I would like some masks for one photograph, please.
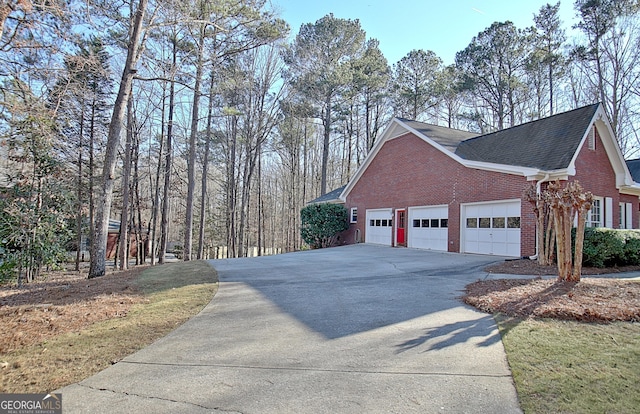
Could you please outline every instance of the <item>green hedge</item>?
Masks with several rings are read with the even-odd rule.
[[[301,210],[301,235],[303,240],[313,248],[320,248],[329,247],[337,243],[338,235],[349,227],[348,220],[348,213],[345,207],[340,204],[321,203],[308,205]]]
[[[590,267],[610,267],[632,265],[640,265],[640,230],[623,230],[603,228],[586,228],[583,251],[583,265]],[[575,228],[572,234],[575,236]]]

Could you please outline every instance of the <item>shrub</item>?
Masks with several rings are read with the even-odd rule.
[[[624,265],[640,265],[640,231],[625,231],[625,238],[624,257],[625,261]]]
[[[301,210],[301,235],[304,241],[313,248],[319,248],[328,247],[334,245],[340,232],[345,231],[348,227],[348,211],[343,205],[337,204],[321,203],[323,204],[312,204],[305,207]]]
[[[640,231],[635,230],[622,230],[602,228],[587,228],[585,231],[585,236],[583,252],[583,265],[602,268],[605,267],[631,265],[640,265]]]

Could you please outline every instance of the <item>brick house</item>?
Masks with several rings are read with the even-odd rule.
[[[632,176],[613,135],[610,124],[600,103],[481,136],[471,133],[399,118],[395,118],[385,130],[353,177],[345,187],[313,202],[342,202],[350,212],[350,227],[342,237],[346,244],[361,242],[446,251],[521,257],[536,255],[535,218],[530,204],[523,200],[523,191],[532,184],[543,187],[544,183],[558,179],[566,181],[577,180],[594,195],[594,203],[586,225],[616,228],[638,228],[640,219],[639,203],[640,185]]]

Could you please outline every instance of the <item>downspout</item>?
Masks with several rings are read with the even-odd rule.
[[[547,173],[543,179],[538,181],[536,185],[536,193],[539,197],[541,193],[541,187],[543,183],[548,181],[550,177],[550,173]],[[529,257],[530,260],[536,260],[538,259],[540,246],[539,245],[539,239],[537,235],[536,233],[536,235],[536,251],[535,255]],[[536,229],[536,232],[539,231],[539,229]]]

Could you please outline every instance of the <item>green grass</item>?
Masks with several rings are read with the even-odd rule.
[[[217,291],[217,272],[204,261],[191,261],[152,267],[144,271],[136,280],[136,284],[146,299],[143,304],[134,305],[125,318],[115,318],[96,323],[81,331],[64,334],[41,343],[26,347],[2,356],[6,366],[2,370],[2,392],[48,392],[82,380],[106,368],[110,365],[161,338],[201,310],[213,297]]]
[[[522,408],[525,413],[638,413],[640,409],[640,393],[638,389],[640,382],[640,324],[625,322],[606,324],[594,324],[553,320],[512,319],[498,315],[496,316]]]

